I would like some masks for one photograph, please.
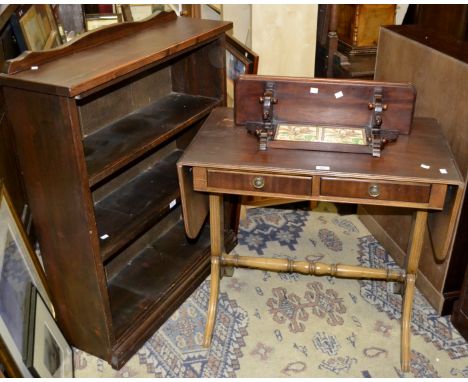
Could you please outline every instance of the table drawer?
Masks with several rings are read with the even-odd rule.
[[[338,197],[376,200],[384,200],[417,203],[429,203],[431,187],[429,184],[407,183],[402,184],[397,182],[386,182],[378,181],[376,182],[356,179],[350,180],[346,180],[335,178],[330,178],[322,177],[320,185],[320,194],[324,196],[334,196]]]
[[[208,170],[207,179],[207,186],[210,188],[216,188],[223,189],[265,193],[298,196],[310,196],[312,192],[312,177],[291,176],[273,175],[258,173],[251,173],[235,172],[212,170]]]

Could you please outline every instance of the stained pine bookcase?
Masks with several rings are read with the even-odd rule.
[[[214,107],[225,104],[225,31],[232,28],[232,23],[186,18],[164,13],[145,21],[115,25],[91,32],[71,43],[49,51],[29,52],[8,62],[7,73],[0,76],[0,82],[7,109],[7,119],[13,130],[20,165],[38,236],[47,278],[60,327],[72,345],[107,361],[115,368],[120,368],[204,279],[209,271],[209,232],[205,229],[196,240],[187,240],[182,221],[176,163],[206,117]]]

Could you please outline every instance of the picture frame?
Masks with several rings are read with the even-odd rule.
[[[257,74],[258,66],[259,56],[250,49],[248,47],[232,36],[226,34],[226,79],[227,97],[228,99],[227,106],[232,107],[234,102],[234,83],[241,74]]]
[[[0,374],[0,378],[6,377],[11,378],[19,378],[24,377],[14,360],[2,338],[0,337],[0,371],[3,375],[2,377]]]
[[[43,378],[73,378],[73,352],[60,330],[42,297],[34,285],[30,284],[27,308],[27,318],[25,321],[25,342],[23,350],[23,359],[28,369],[34,377]]]
[[[123,18],[122,14],[116,13],[101,13],[97,14],[85,14],[85,25],[86,31],[90,31],[106,26],[123,22]]]
[[[85,26],[83,10],[81,4],[67,3],[69,4],[56,4],[53,9],[54,9],[55,18],[56,18],[60,33],[62,36],[62,41],[65,43],[71,40],[85,31]]]
[[[39,51],[53,48],[61,44],[61,39],[57,24],[50,5],[42,4],[23,5],[17,12],[19,23],[27,50],[32,51]]]
[[[0,181],[0,336],[9,356],[5,357],[8,363],[13,363],[23,377],[32,377],[31,373],[23,361],[24,340],[25,336],[24,325],[26,314],[26,305],[30,283],[35,286],[43,298],[46,305],[55,318],[55,313],[50,299],[45,276],[38,259],[29,242],[21,222],[14,209],[10,198],[4,185]]]
[[[234,37],[230,35],[226,35],[226,50],[232,54],[236,59],[242,62],[245,66],[245,74],[257,74],[258,69],[259,57],[258,55],[244,44]]]

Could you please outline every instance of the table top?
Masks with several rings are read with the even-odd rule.
[[[270,148],[260,152],[257,137],[247,132],[244,126],[234,125],[233,109],[221,107],[214,109],[179,161],[179,165],[204,167],[295,175],[315,175],[365,179],[374,179],[454,185],[463,185],[463,181],[451,151],[436,120],[428,118],[414,118],[413,127],[410,135],[400,135],[397,141],[386,145],[380,158],[365,154]],[[324,166],[330,169],[320,170]]]

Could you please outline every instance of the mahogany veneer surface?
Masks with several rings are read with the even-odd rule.
[[[232,108],[215,108],[181,159],[183,165],[191,166],[216,164],[217,168],[272,172],[281,173],[287,172],[292,175],[329,175],[354,178],[400,180],[427,183],[435,183],[460,184],[460,175],[450,150],[436,121],[429,118],[416,118],[413,123],[413,129],[410,135],[400,135],[397,142],[386,145],[381,158],[376,158],[365,154],[339,153],[303,150],[269,149],[261,152],[258,148],[258,138],[246,132],[245,126],[235,126]],[[331,170],[317,170],[315,166],[329,166]],[[442,168],[447,170],[447,174],[443,175],[438,171]],[[431,167],[428,169],[422,168],[421,164]]]
[[[41,86],[43,91],[70,96],[74,96],[92,89],[115,78],[120,77],[154,62],[179,53],[196,44],[212,39],[221,33],[231,28],[232,23],[207,20],[196,20],[180,17],[173,20],[150,26],[135,33],[115,40],[110,44],[103,44],[92,46],[79,54],[71,54],[37,66],[36,70],[30,69],[14,74],[17,81],[16,86],[29,86],[24,82],[30,82]]]

